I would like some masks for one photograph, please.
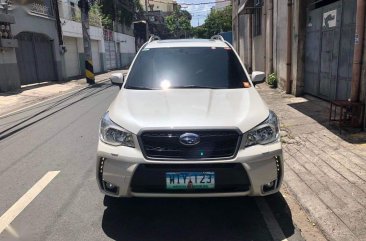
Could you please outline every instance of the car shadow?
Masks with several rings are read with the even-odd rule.
[[[329,122],[329,116],[330,106],[329,102],[309,95],[302,96],[307,101],[299,103],[292,103],[288,105],[293,108],[307,116],[311,118],[347,142],[354,144],[361,144],[366,143],[366,133],[360,128],[342,127],[342,130],[339,129],[338,122]]]
[[[113,240],[135,241],[150,240],[188,241],[191,240],[197,241],[204,240],[214,241],[233,240],[263,240],[267,241],[272,239],[261,213],[256,204],[256,199],[250,197],[228,198],[172,199],[153,199],[143,198],[121,199],[113,199],[105,197],[104,201],[105,209],[102,222],[102,228],[106,235]],[[292,222],[291,212],[285,200],[280,193],[264,199],[271,202],[270,206],[275,217],[279,217],[279,223],[286,237],[291,237],[295,232],[295,228]]]

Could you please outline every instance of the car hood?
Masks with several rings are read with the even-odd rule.
[[[159,90],[140,90],[122,89],[109,108],[109,115],[112,121],[135,134],[144,129],[215,129],[236,128],[240,129],[243,133],[253,128],[265,120],[269,114],[268,108],[254,88],[246,89],[232,89],[228,90],[208,89],[181,89]]]

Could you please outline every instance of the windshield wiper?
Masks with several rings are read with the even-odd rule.
[[[169,88],[172,89],[183,88],[200,89],[224,89],[220,87],[205,86],[193,85],[185,85],[183,86],[173,86]]]
[[[168,88],[171,89],[181,89],[185,88],[190,89],[222,89],[224,88],[208,86],[189,85],[183,85],[185,86],[173,86]],[[127,86],[124,88],[128,89],[141,90],[160,90],[158,89],[150,88],[142,86]]]
[[[142,86],[127,86],[124,88],[128,89],[141,90],[154,90],[154,89]]]

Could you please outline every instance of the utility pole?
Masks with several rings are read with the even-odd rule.
[[[88,0],[79,0],[78,5],[81,11],[82,28],[83,36],[84,53],[85,57],[85,72],[86,80],[88,84],[95,84],[95,78],[93,68],[91,44],[89,32],[89,14],[90,6]]]

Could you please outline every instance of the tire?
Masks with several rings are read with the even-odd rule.
[[[103,202],[104,206],[111,206],[116,205],[124,198],[109,196],[110,195],[105,195],[104,198]]]

